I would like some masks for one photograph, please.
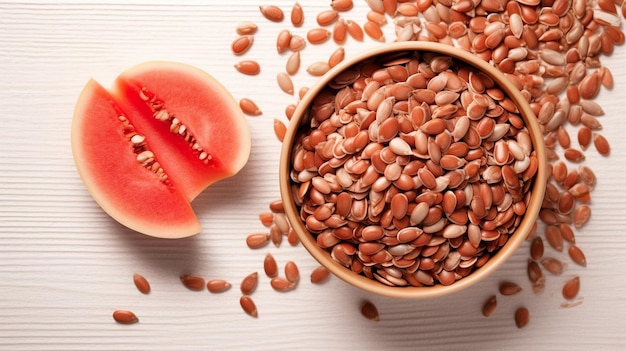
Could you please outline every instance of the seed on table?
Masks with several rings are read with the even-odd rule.
[[[243,295],[250,295],[256,290],[258,283],[258,274],[257,272],[253,272],[244,277],[240,285],[240,289]]]
[[[265,233],[252,233],[247,236],[246,241],[247,246],[251,249],[256,249],[261,248],[265,246],[269,243],[270,239],[270,238],[269,234]]]
[[[262,114],[262,111],[254,101],[248,98],[242,98],[239,102],[240,109],[247,115],[254,116],[258,116]]]
[[[244,60],[235,64],[234,66],[236,70],[243,74],[250,75],[256,75],[261,72],[260,71],[260,66],[258,62],[251,60]]]
[[[274,213],[272,212],[260,212],[258,216],[260,221],[262,225],[266,227],[270,227],[272,224],[274,220]]]
[[[502,295],[507,296],[515,295],[516,294],[522,291],[522,289],[518,284],[511,282],[504,282],[499,285],[499,291]]]
[[[574,211],[573,219],[573,223],[576,228],[580,228],[585,224],[587,223],[591,215],[591,209],[589,205],[583,204],[584,205],[579,205]]]
[[[602,156],[608,156],[610,153],[610,144],[609,144],[607,139],[602,135],[598,133],[594,133],[593,138],[593,142],[596,149]]]
[[[497,299],[496,295],[493,295],[485,302],[483,306],[482,311],[483,316],[488,317],[490,317],[495,311],[497,307]]]
[[[214,293],[219,293],[224,292],[230,289],[231,285],[228,281],[221,279],[212,279],[207,282],[207,288],[209,292]]]
[[[552,274],[556,275],[560,275],[565,269],[566,268],[566,264],[559,260],[555,258],[546,258],[541,261],[542,266],[549,272]]]
[[[302,37],[298,35],[293,35],[290,40],[289,43],[289,49],[294,52],[300,51],[304,49],[306,46],[306,40]]]
[[[327,268],[323,267],[324,266],[320,266],[316,268],[311,272],[310,279],[311,283],[316,284],[320,284],[329,279],[330,273]]]
[[[303,24],[304,20],[304,14],[302,6],[297,1],[293,6],[291,10],[290,17],[291,22],[294,27],[299,27]]]
[[[345,50],[343,47],[339,47],[331,54],[328,60],[328,66],[331,68],[335,66],[344,60],[345,56]]]
[[[258,317],[258,311],[256,305],[254,301],[250,296],[245,296],[245,295],[240,297],[240,305],[245,313],[253,317]]]
[[[296,246],[299,242],[299,239],[294,229],[292,228],[290,228],[288,233],[287,235],[287,239],[288,243],[292,246]]]
[[[319,25],[323,27],[328,26],[332,24],[339,18],[339,13],[335,10],[325,10],[321,12],[316,16],[316,20]]]
[[[285,265],[284,270],[286,279],[290,282],[294,284],[296,284],[299,280],[299,270],[296,264],[292,261],[288,261]]]
[[[315,76],[321,76],[323,75],[330,70],[330,67],[328,63],[323,61],[316,61],[318,62],[314,62],[308,66],[306,70],[310,75]]]
[[[360,311],[362,315],[363,316],[368,319],[374,321],[379,321],[379,314],[376,306],[370,301],[364,301],[360,306]]]
[[[580,279],[577,275],[567,281],[564,285],[562,290],[562,294],[564,298],[569,300],[574,299],[577,295],[579,291],[580,287]]]
[[[291,75],[292,75],[296,74],[300,67],[300,53],[301,52],[297,51],[291,54],[287,60],[285,67],[287,73]]]
[[[242,55],[249,50],[253,43],[254,39],[255,38],[251,35],[244,35],[237,38],[232,42],[231,46],[232,52],[236,55]]]
[[[587,147],[591,144],[592,138],[592,133],[591,129],[585,126],[581,126],[578,131],[577,134],[577,139],[580,146],[583,150],[587,149]]]
[[[515,315],[515,323],[518,328],[522,328],[524,327],[528,324],[530,316],[528,308],[524,307],[521,307],[516,310]]]
[[[267,19],[273,22],[279,22],[283,20],[284,18],[284,12],[279,7],[272,5],[261,5],[263,6],[259,6],[259,8],[263,16]]]
[[[151,287],[147,279],[143,276],[137,273],[133,273],[133,280],[136,287],[141,293],[146,294],[150,293]]]
[[[381,28],[378,24],[368,20],[363,26],[363,29],[365,33],[366,34],[371,38],[377,41],[384,42],[385,40],[384,33],[383,33]]]
[[[333,10],[342,12],[345,11],[352,9],[353,5],[353,0],[331,0],[331,4],[330,5]]]
[[[271,202],[270,201],[269,207],[270,211],[271,211],[274,213],[284,213],[284,206],[282,200],[278,199],[280,200],[275,200]]]
[[[547,225],[545,229],[545,237],[549,245],[554,249],[559,252],[563,250],[563,239],[558,226],[554,225]]]
[[[277,119],[274,119],[274,125],[273,123],[275,135],[281,143],[282,142],[285,136],[287,129],[286,125],[281,121]]]
[[[117,322],[121,324],[133,324],[138,322],[139,320],[137,316],[131,311],[127,310],[115,310],[112,315],[114,320]]]
[[[353,20],[348,19],[347,21],[346,19],[347,30],[351,37],[356,40],[359,41],[363,41],[364,37],[364,33],[363,30],[359,24]]]
[[[290,46],[291,41],[293,37],[291,32],[287,29],[283,29],[278,33],[276,41],[276,48],[278,53],[282,53],[286,51]]]
[[[278,273],[278,267],[277,263],[275,259],[271,253],[267,253],[264,259],[264,271],[267,276],[271,278],[276,277]]]
[[[314,28],[308,31],[306,36],[309,43],[314,44],[320,44],[328,40],[332,36],[331,32],[324,28]]]
[[[205,286],[205,282],[204,278],[198,275],[192,274],[187,274],[179,276],[180,280],[184,286],[190,290],[196,291],[200,291],[204,290]]]
[[[527,275],[529,279],[530,282],[534,285],[542,283],[541,280],[545,280],[544,276],[543,278],[543,273],[537,262],[534,261],[529,259],[528,261],[527,268]]]
[[[277,75],[277,82],[280,89],[284,92],[288,94],[293,95],[294,91],[294,88],[292,80],[286,72],[279,72]]]
[[[254,23],[249,21],[245,21],[237,25],[236,30],[237,34],[242,35],[251,35],[256,33],[258,29],[258,26]]]
[[[544,253],[544,248],[543,241],[541,237],[535,237],[532,241],[530,247],[530,257],[534,260],[538,260],[542,258]]]
[[[579,265],[585,267],[587,265],[585,256],[583,252],[579,247],[575,245],[571,245],[568,250],[568,253],[573,262],[574,262]]]
[[[273,289],[280,292],[285,292],[291,290],[295,288],[295,284],[284,278],[280,277],[275,277],[270,280],[270,284]]]
[[[342,44],[345,42],[347,33],[347,24],[346,20],[340,17],[335,23],[333,27],[332,33],[333,39],[334,40],[336,44]]]
[[[580,150],[571,148],[569,148],[564,151],[564,157],[568,160],[572,162],[581,162],[585,160],[585,156]]]

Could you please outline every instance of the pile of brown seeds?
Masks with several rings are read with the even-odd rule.
[[[377,57],[352,67],[332,81],[313,102],[309,112],[309,121],[304,122],[294,144],[291,175],[293,192],[303,223],[316,238],[320,247],[328,250],[336,261],[355,272],[390,286],[450,285],[485,264],[516,230],[530,200],[532,180],[539,168],[528,131],[515,105],[490,77],[459,60],[430,52],[397,52],[384,57]]]
[[[456,46],[476,54],[493,64],[517,86],[531,105],[541,124],[549,156],[552,173],[540,218],[546,227],[542,234],[533,232],[527,239],[533,241],[527,270],[535,295],[543,292],[546,277],[542,271],[554,270],[554,261],[544,261],[543,241],[547,242],[555,256],[566,248],[573,262],[585,267],[587,263],[582,249],[575,245],[575,233],[587,223],[591,214],[591,193],[597,180],[594,172],[583,163],[591,145],[603,156],[610,155],[610,144],[601,134],[603,109],[593,100],[602,88],[612,89],[613,78],[609,69],[601,65],[600,56],[611,54],[615,46],[624,44],[624,35],[621,29],[621,18],[626,16],[626,3],[622,0],[485,0],[481,1],[463,0],[366,0],[369,11],[361,24],[343,18],[342,13],[362,4],[346,0],[332,0],[328,9],[317,14],[316,19],[319,26],[327,29],[338,48],[327,62],[316,62],[305,71],[312,75],[321,75],[346,56],[342,46],[349,35],[357,41],[363,40],[363,32],[370,39],[383,42],[417,40],[434,41]],[[293,51],[287,62],[286,72],[294,76],[298,71],[301,53],[306,46],[306,40],[289,32],[286,27],[280,49]],[[554,279],[563,279],[565,306],[578,305],[582,300],[568,302],[576,298],[580,284],[578,277],[560,278]],[[292,25],[299,28],[307,10],[295,2],[292,12]],[[250,35],[256,33],[257,25],[247,21],[236,28],[239,35]],[[260,9],[269,20],[280,22],[283,18],[282,9],[273,6],[271,12]],[[521,327],[528,322],[528,311],[523,309],[515,317],[517,325]],[[394,26],[396,38],[385,37],[382,28],[388,25]],[[295,102],[285,109],[286,118],[290,118],[295,108]],[[488,305],[489,315],[495,311],[496,302]],[[283,128],[274,129],[282,142]],[[576,130],[576,138],[570,137],[570,130]],[[241,107],[245,112],[261,110]],[[276,119],[274,125],[284,123]]]

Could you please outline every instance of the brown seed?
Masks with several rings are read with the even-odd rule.
[[[559,251],[563,251],[563,239],[558,226],[554,225],[548,225],[545,229],[545,237],[548,243],[554,250]]]
[[[295,287],[295,284],[284,278],[280,277],[275,277],[270,280],[270,284],[273,289],[280,292],[285,292],[291,290]]]
[[[285,265],[284,270],[286,279],[290,282],[294,284],[296,284],[299,280],[299,270],[296,264],[292,261],[288,261]]]
[[[292,75],[296,74],[300,67],[300,53],[301,52],[297,51],[291,54],[286,63],[285,69],[288,74]]]
[[[287,129],[286,125],[281,121],[277,119],[274,119],[274,131],[277,138],[280,142],[282,142],[285,136]]]
[[[266,275],[271,278],[276,277],[278,273],[278,267],[276,261],[271,253],[267,253],[264,259],[264,270]]]
[[[252,233],[247,236],[246,241],[247,246],[252,249],[256,249],[261,248],[268,244],[270,240],[270,238],[269,234],[265,233]]]
[[[300,2],[296,2],[292,8],[290,16],[291,21],[293,26],[295,27],[299,27],[303,24],[304,20],[304,13],[302,7],[299,3]]]
[[[289,48],[290,50],[295,52],[303,50],[306,45],[306,40],[302,37],[298,35],[293,35],[289,43]]]
[[[201,276],[192,274],[186,274],[179,276],[180,280],[184,286],[190,290],[196,291],[200,291],[204,290],[205,286],[205,280]]]
[[[532,240],[530,248],[530,257],[534,260],[538,260],[542,258],[544,253],[544,248],[543,241],[540,237],[536,237]]]
[[[258,62],[251,60],[243,60],[234,65],[235,69],[241,73],[248,75],[256,75],[261,72],[260,71],[260,66]]]
[[[581,162],[585,160],[585,155],[579,150],[571,148],[569,148],[564,151],[564,157],[568,160],[572,162]]]
[[[209,292],[214,293],[220,293],[228,290],[231,286],[231,285],[228,281],[221,279],[212,279],[214,280],[209,280],[207,283],[207,288]]]
[[[509,296],[514,295],[522,291],[522,289],[518,284],[511,282],[502,282],[499,287],[499,291],[502,295],[507,296]]]
[[[288,94],[293,95],[294,91],[294,88],[293,83],[289,75],[285,72],[279,72],[277,75],[277,81],[279,88],[283,91]]]
[[[356,22],[352,20],[346,20],[347,30],[351,37],[354,39],[358,41],[363,41],[364,37],[364,33],[363,30],[360,25]]]
[[[272,5],[261,5],[263,6],[259,6],[259,8],[263,16],[267,19],[274,22],[279,22],[283,20],[284,18],[284,12],[279,7]]]
[[[527,275],[530,281],[533,285],[537,285],[542,284],[545,279],[543,276],[543,273],[537,262],[534,261],[529,259],[528,261],[527,268]]]
[[[571,245],[568,250],[568,253],[571,259],[577,264],[584,267],[587,265],[585,256],[583,252],[579,247],[575,245]]]
[[[524,327],[528,324],[530,315],[529,310],[525,307],[521,307],[516,310],[515,315],[515,323],[518,328],[522,328]]]
[[[332,32],[333,40],[338,44],[342,44],[344,43],[346,39],[347,29],[347,24],[346,20],[340,17],[336,23],[334,24]]]
[[[114,320],[119,323],[122,324],[133,324],[138,322],[139,320],[135,314],[131,311],[127,310],[115,310],[112,315]]]
[[[328,40],[332,36],[331,32],[324,28],[314,28],[308,31],[306,36],[308,41],[312,44],[320,44]]]
[[[147,279],[143,276],[137,273],[133,273],[133,280],[136,287],[141,293],[146,294],[150,293],[151,287]]]
[[[379,24],[373,22],[368,20],[363,26],[363,29],[365,33],[366,34],[371,38],[377,41],[384,42],[385,40],[384,34]]]
[[[339,47],[331,54],[328,60],[328,66],[331,68],[335,66],[344,60],[345,54],[345,50],[343,47]]]
[[[602,135],[598,133],[594,133],[593,136],[593,142],[596,149],[602,156],[608,156],[610,153],[610,144],[609,144],[607,139]]]
[[[320,284],[324,282],[329,278],[330,274],[330,273],[324,266],[320,266],[316,268],[311,272],[310,279],[311,283],[316,284]]]
[[[258,116],[262,114],[262,111],[254,101],[248,98],[243,98],[239,100],[239,105],[243,113],[244,113],[251,116]]]
[[[592,133],[591,129],[585,126],[581,126],[578,131],[577,136],[578,142],[581,148],[584,150],[591,144],[592,138]]]
[[[542,266],[549,272],[556,275],[559,275],[565,270],[566,266],[564,263],[557,259],[553,258],[546,258],[541,261]]]
[[[564,285],[562,290],[562,294],[564,298],[569,300],[574,299],[577,295],[579,291],[580,287],[580,279],[577,275],[567,281]]]
[[[333,10],[338,11],[347,11],[353,8],[353,0],[331,0],[331,4],[330,5]]]
[[[249,315],[253,317],[258,317],[258,313],[256,305],[254,301],[250,296],[245,296],[245,295],[240,297],[240,304],[244,312]]]
[[[257,272],[253,272],[244,277],[240,285],[240,289],[243,295],[250,295],[256,290],[258,283],[258,274]]]
[[[374,321],[379,321],[379,314],[377,309],[375,305],[370,301],[364,301],[360,306],[360,311],[363,316],[368,319]]]
[[[321,76],[323,75],[330,70],[330,67],[328,63],[323,61],[317,61],[308,66],[306,70],[310,75],[315,76]]]
[[[574,211],[573,219],[573,223],[576,228],[580,228],[585,224],[587,223],[591,215],[591,210],[590,206],[583,204],[584,205],[579,205]]]
[[[276,41],[276,48],[278,53],[282,53],[286,51],[289,47],[293,37],[292,33],[288,30],[287,29],[283,29],[278,33]]]
[[[339,17],[339,15],[337,11],[333,10],[325,10],[321,12],[316,16],[316,20],[319,25],[324,27],[333,24]]]
[[[242,35],[251,35],[256,33],[258,29],[258,27],[255,23],[248,21],[247,21],[240,23],[236,28],[236,30],[237,34]]]
[[[483,316],[488,317],[490,317],[495,311],[497,307],[497,299],[496,295],[493,295],[485,302],[483,306],[482,311]]]
[[[252,45],[254,38],[252,35],[244,35],[237,38],[232,42],[231,46],[232,52],[236,55],[241,55],[248,51]]]

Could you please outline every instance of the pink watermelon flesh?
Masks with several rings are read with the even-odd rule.
[[[250,147],[250,137],[246,121],[233,98],[220,84],[207,74],[192,67],[176,63],[154,62],[139,65],[123,73],[116,81],[114,89],[109,92],[93,80],[86,85],[77,103],[72,129],[72,147],[79,174],[95,200],[110,216],[133,230],[156,237],[175,238],[190,236],[201,230],[189,202],[212,183],[235,174],[247,163]],[[209,157],[201,160],[198,153],[183,136],[170,131],[170,123],[153,118],[154,111],[140,94],[142,87],[163,102],[163,106],[185,126],[195,142]],[[119,115],[126,117],[137,133],[146,137],[146,148],[151,151],[167,176],[167,181],[162,181],[157,174],[137,161],[137,156],[120,120]]]

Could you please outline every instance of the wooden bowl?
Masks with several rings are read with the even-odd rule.
[[[322,77],[307,93],[299,103],[292,118],[282,146],[279,170],[280,191],[286,214],[302,244],[317,261],[335,275],[350,284],[366,291],[385,296],[416,299],[437,297],[459,291],[477,283],[492,273],[516,251],[532,229],[537,217],[543,200],[547,178],[547,164],[545,147],[541,130],[529,105],[520,92],[504,75],[491,65],[478,57],[460,49],[438,43],[422,42],[404,42],[386,44],[355,56],[339,64]],[[392,57],[395,53],[416,52],[424,53],[428,52],[450,57],[488,75],[516,106],[530,136],[537,161],[537,171],[529,184],[531,194],[526,203],[525,213],[520,216],[519,224],[503,246],[491,253],[488,260],[465,276],[448,285],[437,282],[433,285],[417,286],[405,286],[391,285],[354,272],[350,269],[342,265],[331,256],[330,250],[320,247],[316,239],[316,235],[307,229],[300,216],[300,208],[295,200],[291,176],[293,168],[294,146],[299,133],[310,128],[310,108],[317,95],[321,92],[337,77],[343,72],[360,63],[379,57]]]

